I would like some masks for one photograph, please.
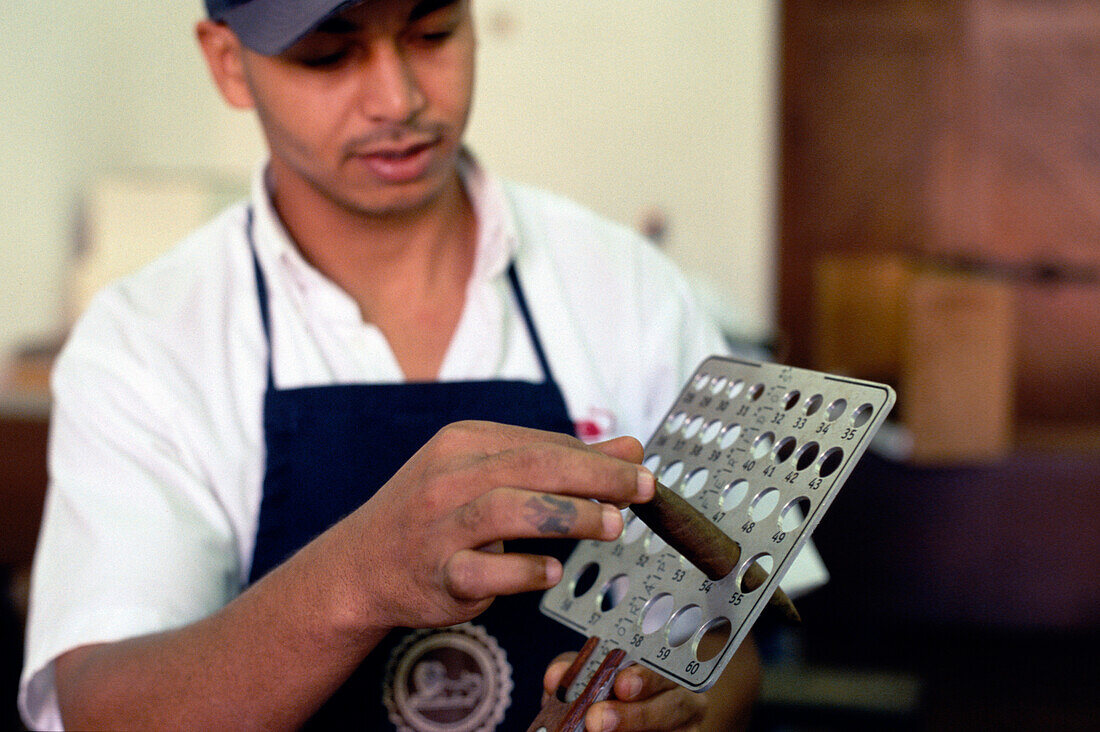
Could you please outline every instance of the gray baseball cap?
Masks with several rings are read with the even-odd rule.
[[[357,4],[363,0],[205,0],[206,9],[211,19],[226,23],[246,46],[263,55],[276,55],[283,52],[327,19],[347,8]]]

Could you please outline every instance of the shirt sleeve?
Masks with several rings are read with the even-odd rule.
[[[238,558],[230,528],[182,434],[185,385],[170,387],[175,372],[158,335],[141,326],[140,317],[129,317],[120,297],[100,296],[76,328],[55,367],[52,381],[53,401],[48,456],[50,479],[33,570],[24,668],[19,691],[19,707],[27,724],[33,728],[60,728],[52,661],[64,652],[83,645],[120,640],[187,624],[226,604],[239,590]]]

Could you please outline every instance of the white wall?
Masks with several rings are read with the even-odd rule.
[[[260,148],[250,118],[226,111],[206,78],[191,37],[191,28],[201,12],[201,0],[182,0],[172,4],[125,0],[100,0],[96,3],[67,0],[9,0],[5,14],[5,41],[0,46],[0,176],[0,198],[0,353],[18,343],[56,330],[62,322],[67,261],[75,243],[81,189],[98,174],[114,170],[204,168],[235,170],[254,158]]]
[[[752,320],[772,325],[777,164],[777,63],[778,3],[773,0],[633,0],[629,2],[480,0],[482,20],[480,94],[469,139],[496,170],[565,192],[615,219],[634,226],[654,206],[667,212],[670,223],[668,249],[682,266],[713,281],[744,306]],[[511,34],[493,33],[505,11],[514,17]]]
[[[485,161],[504,174],[562,191],[625,223],[635,225],[642,210],[658,205],[670,215],[669,250],[686,268],[704,273],[742,302],[753,319],[772,322],[776,144],[776,0],[635,0],[619,3],[584,0],[479,0],[476,6],[482,30],[478,95],[469,140]],[[73,246],[80,190],[99,173],[131,169],[203,169],[245,176],[262,148],[251,117],[225,109],[208,82],[190,32],[201,13],[201,0],[160,3],[120,0],[79,3],[61,0],[10,0],[0,60],[0,177],[4,182],[0,211],[0,350],[57,328],[62,319],[67,259]]]

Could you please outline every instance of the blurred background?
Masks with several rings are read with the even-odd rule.
[[[755,347],[786,363],[890,382],[900,393],[895,419],[849,481],[815,535],[833,580],[800,602],[802,629],[760,628],[767,666],[758,729],[1095,729],[1100,709],[1100,261],[1100,7],[1089,0],[788,0],[599,3],[478,0],[479,88],[468,143],[498,173],[562,192],[650,236],[681,264],[734,343]],[[0,207],[0,588],[0,728],[18,726],[14,705],[26,587],[44,486],[49,362],[74,318],[97,288],[149,260],[243,192],[264,148],[251,116],[226,110],[207,77],[191,33],[202,3],[13,1],[0,58],[0,172],[6,181]]]

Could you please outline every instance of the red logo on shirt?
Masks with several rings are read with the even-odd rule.
[[[583,441],[587,443],[597,442],[605,439],[613,432],[616,423],[615,416],[611,411],[602,408],[590,407],[587,416],[575,422],[575,433]]]

